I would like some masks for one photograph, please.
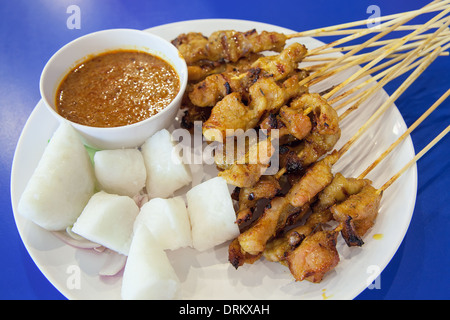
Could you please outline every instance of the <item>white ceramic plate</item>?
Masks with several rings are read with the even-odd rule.
[[[364,238],[365,244],[360,248],[348,248],[340,237],[338,244],[341,261],[334,271],[330,272],[319,285],[306,282],[295,282],[286,267],[262,259],[251,265],[245,265],[236,270],[228,263],[228,245],[224,244],[205,252],[200,253],[192,249],[184,249],[167,253],[182,283],[179,299],[352,299],[368,286],[390,261],[405,235],[414,209],[417,187],[417,170],[414,165],[384,193],[378,218],[376,224]],[[23,218],[17,211],[17,203],[52,134],[58,125],[56,121],[39,102],[26,123],[16,149],[11,176],[11,195],[16,223],[21,237],[31,257],[42,272],[55,287],[69,299],[120,299],[121,275],[110,277],[100,277],[98,273],[107,256],[90,250],[77,249],[65,244],[53,235]],[[404,120],[396,107],[392,106],[351,148],[334,167],[334,172],[341,172],[348,177],[356,177],[407,129]],[[294,31],[271,25],[256,22],[237,20],[196,20],[175,23],[152,28],[148,30],[170,40],[184,32],[195,31],[207,34],[220,29],[231,29],[246,31],[255,28],[259,31],[266,30],[290,33]],[[414,156],[412,141],[408,138],[367,177],[374,181],[375,187],[379,187]],[[343,135],[336,148],[345,143],[382,103],[389,96],[382,90],[342,122]],[[296,39],[311,48],[322,44],[316,40],[308,38]],[[343,74],[314,90],[324,90],[347,75]]]

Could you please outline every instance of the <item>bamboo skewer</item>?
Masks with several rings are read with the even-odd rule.
[[[391,74],[391,77],[385,78],[376,85],[379,88],[383,87],[387,83],[399,76],[418,66],[426,58],[421,58],[423,59],[417,61],[410,65],[402,69],[394,75]],[[359,99],[366,94],[367,91],[372,89],[370,88],[361,92],[335,107],[334,107],[336,111],[348,105],[352,102]],[[357,109],[358,107],[364,100],[361,100],[350,107],[342,114],[340,116],[340,120],[344,119],[349,113]],[[384,74],[389,75],[392,68],[391,68],[378,75],[373,77],[374,81]],[[348,93],[352,93],[357,90],[351,89],[344,94]]]
[[[338,52],[342,52],[349,51],[359,45],[355,45],[343,47],[337,47],[326,50],[319,53],[313,54],[314,55],[307,54],[307,58],[303,59],[303,61],[323,61],[329,59],[334,59],[337,57],[321,57],[313,58],[312,56],[324,55]],[[384,46],[389,44],[398,40],[398,37],[393,39],[389,39],[385,40],[377,41],[367,46],[367,48],[372,47]],[[410,41],[418,41],[426,39],[429,37],[429,34],[421,34],[414,37]],[[442,34],[437,38],[448,38],[450,34],[449,30],[445,30],[447,31]]]
[[[427,34],[420,40],[413,43],[407,44],[401,47],[396,51],[399,53],[393,53],[387,56],[386,59],[390,59],[394,61],[384,63],[377,67],[371,68],[374,72],[384,68],[389,65],[398,61],[408,53],[408,50],[413,50],[422,45],[428,41],[430,46],[436,47],[440,45],[444,45],[445,43],[450,42],[450,33],[447,28],[440,34]],[[336,56],[329,56],[325,57],[304,58],[301,62],[325,62],[321,64],[315,64],[302,68],[309,71],[313,71],[327,65],[331,61],[335,60]],[[371,60],[382,48],[378,49],[378,50],[362,54],[349,57],[339,65],[352,62],[357,59],[361,64]],[[443,56],[447,56],[450,54],[447,52],[442,52],[441,55]],[[421,55],[427,54],[424,51]],[[386,45],[392,42],[390,40]],[[399,39],[392,39],[396,41]],[[315,82],[316,80],[310,81]]]
[[[428,5],[417,11],[419,12],[410,13],[406,13],[400,14],[400,16],[392,20],[379,25],[375,31],[384,30],[385,27],[390,28],[394,24],[398,24],[403,21],[402,25],[403,24],[418,16],[420,14],[426,13],[434,11],[434,9],[439,8],[437,11],[443,10],[441,9],[448,7],[448,1],[443,1],[445,2],[433,4],[428,7]],[[315,52],[319,52],[329,48],[334,47],[339,45],[359,38],[374,32],[373,28],[371,29],[367,28],[362,31],[358,32],[324,45],[315,49],[311,50],[310,54],[314,54]],[[425,27],[421,25],[422,28],[427,28],[436,22],[436,19],[434,21],[427,23]],[[430,7],[433,7],[433,10],[430,10]]]
[[[355,78],[375,65],[398,48],[405,43],[415,35],[423,31],[424,27],[425,29],[428,24],[430,24],[436,20],[439,19],[445,15],[450,11],[450,7],[449,7],[430,20],[421,27],[417,29],[413,32],[407,36],[394,43],[394,44],[378,57],[359,70],[350,77],[334,88],[323,97],[328,99],[343,87],[350,82]]]
[[[354,58],[355,53],[363,49],[368,45],[373,43],[380,38],[380,35],[385,35],[393,30],[392,26],[380,34],[355,47],[344,55],[337,58],[321,66],[319,70],[302,80],[301,85],[303,85],[308,83],[313,84],[317,82],[317,78],[323,79],[343,69],[347,68],[352,64],[356,65],[370,61],[367,65],[351,77],[329,92],[325,98],[329,98],[347,84],[351,82],[369,69],[373,67],[382,60],[399,51],[415,46],[417,44],[405,44],[409,41],[424,32],[428,26],[434,23],[443,17],[450,11],[450,7],[448,7],[423,25],[407,36],[390,42],[386,45],[370,53],[361,56],[361,60],[359,57]],[[437,34],[441,33],[448,25],[448,19],[443,19],[447,21],[438,29],[439,31]],[[338,68],[339,70],[329,70],[345,61],[345,65]],[[397,26],[407,21],[408,17],[393,26]],[[428,41],[436,36],[436,32],[432,36],[425,36]],[[349,59],[353,62],[348,63]],[[312,49],[313,52],[318,49]]]
[[[383,192],[390,186],[406,171],[415,163],[427,152],[441,140],[450,130],[450,125],[449,125],[435,138],[412,159],[401,169],[393,176],[381,187],[377,190],[378,195],[379,194]]]
[[[437,49],[432,54],[425,59],[409,76],[395,92],[386,100],[360,129],[356,133],[346,144],[344,144],[338,152],[342,156],[363,133],[385,112],[404,91],[413,83],[422,72],[426,69],[437,56]]]
[[[450,95],[450,88],[418,119],[393,143],[391,144],[389,148],[382,153],[375,161],[358,176],[358,179],[362,179],[378,165],[391,151],[403,141],[406,137],[410,135],[413,130],[419,125]]]
[[[405,23],[414,17],[406,16],[397,19],[396,23],[381,33],[375,36],[338,58],[326,65],[312,75],[309,76],[302,80],[301,85],[307,84],[308,83],[319,75],[324,73],[348,58],[365,48],[365,46],[374,42],[375,42],[383,36],[393,31],[397,27]],[[337,45],[357,38],[359,34],[363,34],[365,32],[361,32],[344,38],[309,51],[309,54],[313,54],[319,52],[323,50]]]
[[[430,47],[426,47],[427,41],[413,51],[409,53],[405,56],[398,57],[392,60],[397,61],[403,58],[403,60],[399,63],[370,78],[361,84],[354,87],[350,89],[338,96],[333,99],[329,100],[329,104],[333,104],[337,102],[352,93],[364,87],[368,84],[372,82],[377,81],[383,76],[382,84],[377,84],[378,87],[383,87],[386,83],[408,71],[414,67],[419,64],[420,60],[408,66],[408,64],[423,53],[427,53],[431,50],[436,50],[435,45],[438,48],[446,42],[450,40],[450,39],[446,39]],[[363,93],[360,93],[355,97],[348,100],[340,105],[335,107],[335,111],[341,109],[344,105],[348,105],[348,103],[360,97]],[[372,68],[365,73],[360,76],[368,75],[372,73]],[[441,51],[445,49],[442,46]]]
[[[380,53],[383,52],[384,48],[380,48],[380,49],[374,52],[365,55],[360,58],[356,59],[352,59],[353,61],[345,64],[333,70],[331,70],[319,77],[315,79],[308,83],[308,86],[311,86],[328,78],[351,67],[365,63],[369,61],[373,60],[373,58],[379,56]],[[410,52],[400,54],[392,59],[376,67],[373,67],[357,76],[351,81],[357,80],[367,75],[369,75],[382,69],[407,57]],[[421,53],[416,55],[423,55],[431,50],[425,45],[427,45],[429,41],[420,42],[420,46],[416,48],[416,52],[420,52]],[[331,104],[336,102],[342,98],[336,98],[332,100]],[[450,37],[449,39],[444,39],[441,44],[450,41]],[[432,40],[431,36],[428,40]],[[428,48],[427,51],[423,48]]]
[[[296,38],[301,37],[308,37],[306,36],[314,37],[327,36],[327,33],[330,32],[365,25],[367,25],[368,19],[364,19],[358,21],[350,22],[327,27],[314,29],[291,34],[287,35],[288,39]],[[409,15],[416,16],[421,14],[428,13],[441,10],[441,6],[444,6],[450,2],[450,1],[433,1],[420,9],[405,12],[384,16],[379,17],[380,22],[389,20],[393,20],[401,17],[405,15]]]
[[[367,28],[363,28],[359,29],[348,29],[325,32],[321,34],[318,34],[317,37],[337,36],[348,35],[349,35],[360,32],[364,32]],[[414,30],[421,25],[403,25],[405,26],[400,26],[394,31],[409,31]],[[428,30],[436,28],[438,28],[442,25],[438,22],[436,22],[436,23],[429,26],[428,25]]]

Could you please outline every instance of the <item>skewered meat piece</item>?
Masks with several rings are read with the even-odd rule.
[[[275,150],[271,142],[270,137],[251,146],[249,150],[242,159],[238,159],[237,162],[227,169],[218,173],[219,176],[225,179],[227,183],[241,188],[254,186],[259,180],[269,166],[270,160]]]
[[[280,192],[281,188],[279,181],[272,176],[262,176],[260,180],[252,187],[240,188],[238,202],[239,200],[239,210],[238,208],[236,223],[241,224],[247,221],[252,218],[253,212],[256,206],[258,201],[262,199],[271,199],[277,195]]]
[[[274,129],[278,129],[279,136],[280,140],[279,161],[281,167],[286,169],[288,179],[293,184],[304,174],[304,170],[322,156],[333,149],[341,134],[337,113],[325,100],[317,94],[305,93],[296,98],[290,103],[289,107],[285,106],[281,107],[278,114],[271,113],[264,119],[260,122],[260,128],[266,130],[270,133]]]
[[[274,113],[270,113],[260,122],[259,127],[264,130],[265,130],[270,134],[271,130],[275,130],[274,129],[278,130],[278,133],[280,138],[284,136],[289,135],[289,132],[287,128],[278,115]]]
[[[320,134],[333,135],[340,133],[338,115],[336,111],[328,104],[326,100],[316,93],[304,93],[292,101],[289,106],[283,106],[280,110],[278,116],[270,114],[261,122],[260,127],[267,130],[276,129],[280,129],[284,131],[279,135],[290,134],[300,140],[304,139],[310,132],[314,122],[315,131]]]
[[[239,92],[234,92],[227,95],[213,107],[210,118],[203,124],[203,134],[206,139],[210,141],[217,140],[217,129],[223,137],[234,135],[235,131],[240,129],[245,131],[252,128],[256,127],[264,113],[270,112],[275,113],[292,98],[305,92],[305,87],[298,84],[298,76],[295,75],[288,79],[280,86],[271,78],[259,78],[258,81],[249,88],[250,101],[248,107],[242,100],[242,96]]]
[[[261,57],[254,62],[244,73],[237,69],[233,69],[230,71],[208,76],[202,81],[196,84],[189,90],[189,97],[193,104],[202,107],[213,106],[225,96],[232,92],[240,92],[244,97],[250,86],[261,77],[271,77],[275,81],[283,80],[298,69],[298,64],[306,54],[307,50],[304,46],[298,43],[294,43],[283,50],[280,54],[272,56]],[[298,72],[303,78],[308,74],[304,71]]]
[[[279,160],[280,168],[286,168],[286,173],[284,174],[287,178],[287,179],[291,186],[297,182],[304,174],[308,166],[302,162],[298,155],[298,151],[299,147],[303,148],[305,141],[301,141],[300,145],[296,146],[284,145],[280,146],[279,151]]]
[[[201,81],[210,75],[225,72],[227,64],[218,62],[206,61],[201,61],[196,64],[188,66],[188,83],[195,83]]]
[[[178,49],[185,59],[187,64],[191,64],[193,62],[203,60],[205,60],[201,57],[205,55],[202,53],[206,50],[204,49],[208,43],[208,38],[202,34],[197,32],[192,32],[186,33],[181,34],[171,42],[173,45],[178,48]],[[188,60],[194,60],[193,57],[196,57],[197,59],[188,63]]]
[[[341,131],[339,130],[334,134],[320,134],[314,126],[313,129],[309,135],[304,139],[305,143],[302,150],[298,153],[298,157],[304,166],[308,166],[316,161],[322,156],[333,149],[340,137]]]
[[[191,101],[194,105],[201,107],[209,107],[213,106],[221,100],[227,95],[233,92],[238,92],[241,96],[245,97],[247,90],[258,78],[261,72],[261,69],[251,69],[245,73],[246,77],[238,77],[239,73],[234,71],[210,75],[200,82],[194,85],[190,89],[188,94]]]
[[[185,110],[180,123],[181,127],[188,130],[193,134],[194,123],[197,121],[202,124],[210,117],[212,108],[203,108],[195,106],[191,103],[186,93],[183,97],[180,109]]]
[[[316,162],[321,157],[333,149],[340,137],[340,129],[336,134],[330,135],[325,135],[318,133],[317,129],[313,127],[312,131],[304,138],[298,146],[287,146],[285,145],[280,147],[280,166],[286,168],[286,175],[292,186],[304,175],[304,171],[312,164]]]
[[[330,209],[333,214],[333,218],[343,225],[342,235],[348,246],[360,246],[364,243],[362,238],[369,229],[374,225],[376,217],[377,217],[382,194],[377,192],[377,191],[372,185],[365,185],[359,193],[351,195],[347,200],[331,207]]]
[[[207,121],[203,123],[203,136],[209,141],[218,141],[223,142],[223,138],[226,137],[227,129],[232,130],[237,130],[239,129],[246,130],[249,123],[254,119],[252,110],[245,105],[241,99],[241,95],[237,92],[227,95],[212,108],[210,116]],[[218,132],[221,136],[222,140],[218,140]]]
[[[282,236],[274,239],[267,244],[266,249],[263,254],[266,259],[273,261],[283,262],[288,252],[292,250],[299,245],[302,240],[311,233],[319,226],[331,221],[333,217],[330,207],[347,199],[350,195],[359,193],[363,187],[371,183],[371,181],[367,179],[345,178],[341,173],[337,173],[330,184],[321,192],[317,196],[317,200],[312,206],[313,211],[304,224],[291,229]]]
[[[229,248],[228,254],[229,258],[229,261],[236,269],[244,264],[252,264],[256,261],[261,257],[261,254],[253,255],[250,254],[242,250],[238,238],[236,238],[230,243]]]
[[[256,60],[252,65],[252,69],[259,69],[263,71],[265,75],[273,77],[276,81],[284,79],[298,68],[298,64],[303,60],[307,53],[307,50],[305,46],[299,43],[295,42],[283,49],[279,54],[275,55],[264,56]],[[301,71],[305,74],[307,72]]]
[[[284,106],[280,108],[279,114],[279,118],[286,128],[288,133],[300,140],[303,140],[310,132],[312,128],[312,124],[309,117],[299,110],[288,106]]]
[[[283,197],[275,197],[270,203],[256,222],[248,229],[241,233],[238,237],[241,248],[245,251],[253,255],[256,255],[264,251],[266,242],[275,235],[277,226],[282,219],[281,216],[286,216],[289,211],[289,203],[287,203]]]
[[[330,210],[325,209],[325,210],[313,212],[308,218],[305,224],[298,226],[290,230],[280,237],[275,238],[267,243],[263,255],[269,261],[285,263],[286,256],[290,251],[294,249],[309,235],[319,226],[332,220],[332,214]]]
[[[335,204],[343,201],[351,195],[356,194],[360,192],[364,186],[371,184],[371,181],[367,179],[346,178],[340,173],[336,173],[331,183],[318,195],[316,203],[314,205],[314,211],[320,211],[329,208]]]
[[[306,103],[307,108],[312,108],[313,117],[315,123],[331,123],[327,126],[323,125],[322,135],[319,132],[319,128],[315,129],[317,133],[312,137],[316,137],[316,140],[307,140],[304,146],[310,149],[303,148],[310,152],[307,154],[315,160],[319,157],[318,154],[322,155],[332,148],[340,135],[340,131],[339,127],[331,117],[338,117],[334,110],[330,111],[331,107],[327,104],[323,104],[324,99],[320,97],[317,98],[316,94],[302,94],[308,96],[306,100],[320,101],[321,105],[311,107]],[[307,173],[303,183],[295,184],[288,194],[290,198],[291,204],[295,207],[300,207],[305,203],[310,201],[315,194],[322,190],[320,186],[324,187],[330,183],[332,178],[331,167],[337,159],[336,153],[333,157],[329,156],[322,161],[314,165],[313,173]],[[271,157],[267,156],[262,162],[260,161],[257,166],[249,164],[249,165],[236,164],[218,174],[222,176],[231,184],[240,187],[252,187],[251,183],[256,183],[263,172],[264,174],[264,168],[267,168]],[[314,195],[308,195],[306,191],[300,191],[303,189],[310,191],[315,182],[317,190],[313,191]],[[235,120],[245,123],[249,118],[243,116]],[[303,156],[299,161],[307,160],[312,161]],[[235,94],[230,94],[224,100],[228,101],[229,97]],[[319,181],[320,177],[325,178],[325,181]],[[327,140],[328,143],[321,144],[319,143]],[[270,156],[274,153],[272,149]],[[300,109],[299,104],[297,104],[298,109]],[[316,175],[316,171],[321,173]],[[322,138],[321,136],[326,136],[326,138]],[[246,107],[241,104],[242,108]],[[263,164],[262,168],[259,164]],[[309,122],[306,122],[309,127]],[[307,135],[303,132],[302,135]]]
[[[309,110],[314,114],[313,118],[315,121],[315,126],[319,134],[333,135],[337,133],[339,129],[339,118],[336,110],[329,105],[326,99],[325,99],[316,93],[311,93],[307,94],[304,94],[293,100],[291,104],[291,108],[304,110],[306,114]]]
[[[315,283],[320,282],[326,273],[334,269],[340,260],[336,247],[338,230],[321,230],[309,235],[301,242],[299,246],[289,253],[286,258],[287,263],[291,273],[294,277],[296,281],[301,281],[306,280]]]
[[[328,185],[330,184],[333,178],[333,175],[331,171],[332,167],[339,157],[337,152],[335,151],[328,155],[323,159],[315,163],[310,167],[307,170],[305,174],[297,183],[293,185],[286,196],[287,199],[290,204],[295,207],[300,207],[312,201],[312,199]]]
[[[196,63],[188,66],[188,79],[189,83],[196,83],[203,80],[207,77],[214,74],[227,73],[243,73],[249,70],[254,62],[258,59],[262,57],[262,55],[258,53],[253,53],[249,55],[242,58],[235,62],[231,63],[226,63],[223,61],[215,61],[203,60]]]
[[[182,34],[172,41],[172,42],[178,49],[185,59],[187,64],[189,65],[198,61],[203,60],[218,61],[222,60],[235,62],[240,58],[251,53],[256,53],[264,51],[274,51],[278,52],[282,50],[285,45],[287,37],[281,33],[263,31],[258,34],[254,28],[246,32],[239,32],[232,30],[217,31],[213,33],[207,38],[201,34],[197,33],[192,33]]]
[[[193,129],[195,124],[195,122],[199,122],[203,124],[206,120],[210,117],[212,108],[200,108],[195,106],[191,106],[185,110],[180,123],[181,127],[188,130],[192,133],[193,133]]]
[[[251,226],[240,234],[237,239],[238,239],[241,250],[241,252],[250,254],[252,256],[260,256],[265,249],[267,242],[285,227],[305,214],[309,209],[309,207],[297,208],[291,206],[284,197],[276,197],[271,200],[270,205],[267,205],[262,214]]]
[[[307,170],[304,176],[289,191],[285,197],[277,197],[271,200],[270,204],[266,208],[263,213],[249,228],[239,235],[238,239],[242,249],[250,254],[255,255],[263,251],[268,240],[274,236],[287,225],[295,221],[304,214],[315,196],[331,183],[333,176],[331,172],[331,168],[338,158],[338,152],[333,152]],[[301,216],[298,212],[302,212]]]

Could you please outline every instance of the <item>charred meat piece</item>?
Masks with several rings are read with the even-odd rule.
[[[342,235],[348,246],[361,246],[363,242],[362,238],[373,225],[378,214],[379,207],[382,196],[382,194],[377,192],[377,189],[370,185],[366,185],[357,193],[352,195],[346,200],[329,208],[333,214],[334,219],[343,224]]]
[[[274,197],[271,201],[265,208],[263,213],[248,229],[241,233],[238,237],[240,245],[243,251],[255,255],[262,253],[265,249],[267,242],[276,235],[294,220],[296,220],[307,212],[308,207],[300,208],[295,208],[288,203],[284,197]]]
[[[238,200],[239,202],[239,208],[237,214],[237,218],[236,222],[240,224],[247,221],[251,219],[254,209],[257,205],[257,202],[262,199],[271,199],[277,195],[280,192],[281,188],[279,181],[272,176],[262,176],[260,180],[252,187],[240,188]]]
[[[337,152],[333,152],[325,157],[325,158],[313,164],[312,166],[308,168],[305,174],[297,183],[293,185],[286,196],[287,199],[292,206],[296,207],[300,207],[307,203],[310,203],[317,194],[323,190],[326,186],[330,184],[333,178],[333,175],[331,171],[333,165],[338,160],[338,156]]]
[[[240,32],[232,30],[225,30],[223,31],[217,31],[213,33],[207,38],[201,34],[197,33],[192,33],[182,34],[172,41],[172,42],[178,49],[185,59],[187,64],[189,65],[198,61],[203,60],[218,61],[222,60],[234,62],[243,57],[251,53],[255,53],[265,51],[281,51],[285,45],[286,40],[286,36],[280,33],[263,31],[259,34],[256,30],[252,30],[245,32]]]
[[[322,280],[326,273],[334,269],[340,260],[336,247],[338,231],[334,230],[321,230],[309,235],[302,241],[300,245],[288,254],[286,260],[291,273],[294,277],[296,281],[301,281],[306,280],[314,283],[318,283]]]
[[[229,248],[229,261],[236,269],[246,263],[248,264],[252,264],[256,261],[261,257],[261,254],[256,255],[252,255],[244,251],[243,251],[237,238],[236,238],[230,243]]]
[[[266,259],[270,261],[280,262],[284,262],[289,252],[293,250],[309,235],[314,232],[315,229],[332,220],[332,213],[328,210],[322,210],[324,211],[313,212],[304,224],[291,229],[284,234],[271,240],[267,244],[263,254]]]
[[[318,195],[318,199],[314,206],[314,211],[319,211],[328,208],[347,199],[350,195],[355,194],[361,191],[364,186],[371,184],[371,181],[367,179],[345,178],[341,173],[336,173],[331,183]]]
[[[269,138],[268,138],[249,147],[249,151],[241,158],[237,159],[237,161],[227,169],[218,173],[219,176],[225,179],[227,183],[241,188],[252,187],[258,182],[269,166],[271,158],[275,150]]]
[[[327,100],[323,98],[317,93],[307,93],[309,94],[304,94],[295,99],[291,104],[291,108],[304,110],[305,112],[309,110],[313,113],[313,117],[315,122],[315,127],[317,128],[317,132],[321,134],[332,135],[336,134],[339,130],[339,118],[336,110],[328,104]]]
[[[212,109],[210,118],[203,124],[203,134],[205,138],[211,141],[213,134],[221,133],[222,137],[224,137],[235,134],[235,130],[246,130],[257,127],[264,114],[273,113],[278,113],[279,109],[284,105],[292,98],[304,92],[304,87],[299,85],[297,81],[291,81],[288,78],[281,86],[271,78],[259,78],[249,89],[249,94],[250,100],[247,105],[242,99],[242,95],[238,92],[233,92],[227,95],[215,105]],[[297,78],[299,76],[295,75],[293,77]]]
[[[269,77],[276,81],[284,80],[295,73],[298,77],[305,77],[307,73],[297,71],[298,63],[302,60],[306,53],[306,49],[302,44],[294,43],[285,49],[278,55],[266,57],[261,57],[251,64],[249,68],[236,69],[218,74],[214,74],[207,77],[193,86],[189,94],[189,97],[194,105],[203,107],[208,106],[213,106],[218,102],[226,95],[232,92],[239,92],[245,98],[250,86],[256,82],[259,77]]]
[[[312,124],[310,118],[306,115],[300,110],[291,108],[287,106],[280,107],[279,115],[280,119],[286,127],[288,132],[296,138],[300,140],[304,139],[310,132],[312,128]]]
[[[196,83],[203,80],[207,77],[214,74],[229,73],[243,73],[249,70],[251,66],[258,58],[262,57],[262,55],[258,53],[253,53],[248,56],[246,56],[233,63],[227,63],[223,60],[219,61],[215,61],[203,60],[199,61],[194,64],[188,66],[188,79],[189,83]]]

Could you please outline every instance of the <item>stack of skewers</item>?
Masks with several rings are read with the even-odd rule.
[[[183,104],[185,110],[182,125],[191,130],[199,123],[204,137],[209,143],[217,143],[215,159],[221,177],[235,187],[233,197],[237,202],[236,222],[242,232],[229,245],[229,261],[236,269],[246,263],[253,263],[262,257],[287,265],[296,281],[320,282],[327,273],[335,268],[339,261],[336,245],[340,233],[348,247],[363,246],[365,234],[372,228],[378,215],[383,193],[422,153],[379,189],[374,187],[372,181],[364,177],[449,95],[449,90],[406,132],[358,177],[348,179],[333,169],[340,159],[434,60],[440,56],[447,56],[450,39],[450,1],[434,1],[419,10],[381,17],[382,24],[375,28],[359,28],[368,22],[361,21],[288,35],[265,31],[218,31],[207,37],[198,33],[182,34],[173,41],[185,58],[189,69],[189,84]],[[343,123],[351,113],[354,118],[359,108],[369,108],[370,99],[388,83],[401,75],[408,75],[395,92],[380,105],[371,106],[371,115],[359,129],[343,142]],[[302,36],[346,35],[336,41],[314,48],[307,48],[302,43]],[[243,149],[227,148],[252,129],[258,129],[258,137],[252,141],[244,140]],[[419,25],[407,24],[415,18],[426,14],[433,15],[428,21]],[[401,37],[382,38],[397,31],[407,33]],[[368,35],[369,39],[357,44],[345,45]],[[278,171],[271,170],[275,156],[279,161]],[[325,91],[313,91],[322,84],[328,85]],[[339,75],[346,71],[352,72],[343,79]],[[448,132],[448,127],[430,146]]]

